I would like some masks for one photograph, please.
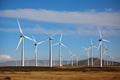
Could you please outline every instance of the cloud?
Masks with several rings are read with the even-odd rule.
[[[91,11],[89,12],[90,11],[84,12],[75,12],[59,11],[48,10],[42,9],[17,9],[15,10],[1,10],[0,13],[0,17],[18,18],[26,19],[30,20],[41,21],[49,22],[60,23],[64,23],[79,24],[95,25],[108,26],[112,26],[119,27],[120,25],[120,12],[94,12],[96,11],[92,12]]]
[[[0,56],[0,60],[8,60],[12,59],[12,57],[8,55],[2,54]]]
[[[23,29],[23,33],[26,34],[26,33],[30,34],[28,33],[35,34],[44,34],[46,32],[49,34],[53,34],[54,33],[58,34],[63,33],[65,35],[74,35],[89,36],[98,36],[99,35],[98,30],[99,29],[95,26],[85,25],[87,26],[79,27],[74,27],[74,31],[73,29],[65,28],[67,29],[60,29],[58,28],[54,30],[52,29],[48,29],[40,26],[36,26],[28,28],[21,28]],[[116,27],[108,27],[106,26],[104,27],[105,26],[101,27],[102,32],[104,36],[120,36],[120,28]],[[18,32],[19,35],[19,30],[16,28],[0,28],[0,32],[9,32],[7,33],[12,32],[16,32],[14,33]]]

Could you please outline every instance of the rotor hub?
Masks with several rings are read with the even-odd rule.
[[[102,39],[99,39],[99,41],[102,41]]]
[[[34,45],[37,46],[36,42]]]
[[[52,40],[52,38],[49,38],[49,40]]]
[[[24,36],[22,35],[21,35],[20,38]]]

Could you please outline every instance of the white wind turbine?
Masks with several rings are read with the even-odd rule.
[[[73,67],[73,60],[75,56],[75,55],[72,54],[72,51],[70,51],[70,54],[71,64]]]
[[[52,64],[52,42],[53,38],[52,37],[56,34],[51,35],[51,36],[46,33],[44,33],[48,36],[49,40],[49,67],[50,67],[54,66]]]
[[[37,58],[39,58],[37,56],[38,52],[37,54],[37,49],[39,45],[45,42],[46,41],[37,42],[34,36],[33,37],[33,38],[35,49],[34,48],[35,52],[35,66],[38,66],[38,62]]]
[[[22,54],[21,59],[21,66],[24,66],[24,38],[31,40],[33,40],[27,36],[24,35],[22,29],[21,29],[19,21],[17,19],[17,23],[20,31],[21,36],[20,34],[20,39],[16,49],[17,50],[21,42],[22,42],[22,51],[21,56]]]
[[[89,65],[89,51],[90,47],[84,49],[87,51],[88,63],[88,67]]]
[[[108,53],[108,49],[105,45],[105,52],[104,52],[106,60],[104,63],[106,62],[106,66],[108,66],[108,59],[109,57]]]
[[[62,43],[62,33],[58,43],[54,44],[59,46],[59,66],[62,66],[62,62],[61,57],[62,57],[61,52],[61,46],[66,47],[64,48],[68,48]]]
[[[91,47],[90,45],[91,51],[91,56],[92,54],[91,59],[91,64],[93,67],[93,48],[97,48],[95,45],[94,46],[91,38]]]
[[[100,40],[99,38],[99,47],[98,47],[100,50],[100,67],[102,67],[102,44],[103,40],[105,42],[111,42],[102,38],[102,33],[99,29]]]

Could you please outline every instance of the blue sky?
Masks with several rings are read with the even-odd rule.
[[[2,57],[0,57],[2,61],[11,59],[14,60],[20,60],[21,56],[21,44],[19,47],[17,51],[16,52],[16,47],[18,43],[20,35],[16,19],[19,19],[24,34],[30,37],[34,35],[37,41],[47,40],[47,36],[43,33],[46,32],[50,34],[56,33],[56,34],[53,38],[53,44],[58,42],[60,37],[60,31],[63,35],[62,42],[69,48],[67,49],[66,50],[63,46],[62,48],[62,54],[64,59],[68,59],[70,55],[69,50],[71,50],[73,54],[75,54],[79,59],[83,59],[87,58],[86,52],[83,47],[89,47],[90,45],[90,40],[92,39],[95,46],[99,46],[99,37],[98,28],[100,28],[103,34],[103,38],[108,40],[111,42],[109,43],[103,43],[103,53],[105,49],[104,45],[105,47],[106,45],[109,49],[109,54],[112,56],[119,57],[120,59],[120,44],[119,46],[120,40],[120,8],[119,3],[120,5],[120,0],[1,0],[0,3],[0,37],[1,35],[0,43],[0,55],[2,55]],[[26,39],[25,40],[25,59],[34,59],[34,44],[33,42]],[[48,59],[49,53],[49,42],[47,42],[42,44],[38,47],[38,51],[39,59]],[[57,46],[53,46],[53,57],[54,59],[58,58],[58,48]],[[94,50],[94,55],[95,57],[99,57],[99,50],[95,49]],[[113,59],[117,61],[119,60],[117,59]]]

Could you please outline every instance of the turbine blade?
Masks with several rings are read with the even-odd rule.
[[[103,43],[100,42],[98,48],[99,51],[100,45]]]
[[[111,42],[109,40],[101,39],[105,42]]]
[[[45,35],[49,37],[51,36],[47,35],[49,34],[45,32]]]
[[[99,48],[97,47],[93,45],[94,48]]]
[[[21,37],[16,48],[16,50],[17,50],[23,38],[24,37]]]
[[[58,43],[54,44],[52,45],[55,46],[59,45],[59,43]]]
[[[66,46],[65,46],[62,42],[61,44],[62,46],[66,48],[68,47]]]
[[[36,43],[39,45],[45,42],[46,41],[42,41],[40,42]]]
[[[29,37],[24,35],[25,38],[32,41],[34,40]]]
[[[22,30],[20,26],[19,20],[17,18],[17,23],[21,34],[23,34]]]
[[[61,34],[59,42],[61,42],[62,38],[62,34]]]
[[[102,33],[100,29],[99,30],[99,34],[101,39],[102,39]]]
[[[33,40],[36,44],[38,42],[36,41],[34,36],[32,35]]]
[[[55,36],[56,34],[55,32],[54,35],[53,33],[51,37]]]

